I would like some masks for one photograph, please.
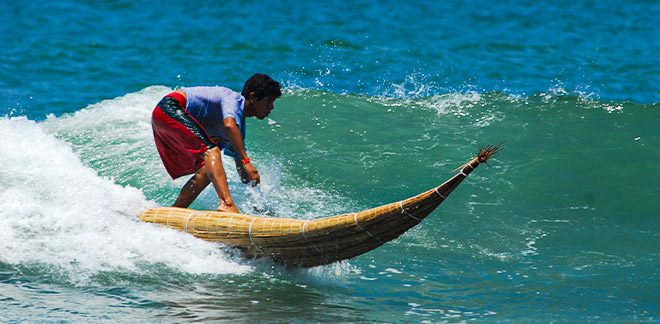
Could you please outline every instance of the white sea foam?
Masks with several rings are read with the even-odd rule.
[[[216,245],[199,240],[183,233],[140,222],[135,218],[143,209],[155,206],[154,202],[147,200],[141,190],[128,186],[117,185],[111,178],[99,176],[94,170],[84,164],[70,146],[47,132],[42,125],[22,117],[9,118],[3,117],[0,121],[0,192],[0,261],[11,264],[45,264],[63,269],[73,282],[83,281],[90,276],[103,271],[141,271],[140,265],[163,264],[176,270],[191,273],[242,273],[250,270],[249,266],[238,264],[225,255]]]

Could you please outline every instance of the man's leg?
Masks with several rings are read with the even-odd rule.
[[[173,206],[187,208],[199,195],[208,185],[209,183],[213,183],[215,189],[218,195],[219,201],[218,211],[239,212],[237,208],[234,204],[228,188],[228,185],[221,158],[221,152],[219,147],[214,147],[204,153],[203,157],[206,165],[197,170],[191,179],[185,184]]]
[[[217,209],[219,211],[233,212],[238,213],[239,211],[234,203],[229,190],[226,176],[223,165],[222,166],[221,151],[217,146],[205,152],[203,157],[205,162],[206,176],[214,186],[219,199],[219,205]]]
[[[204,166],[196,171],[195,173],[182,188],[177,199],[173,205],[173,207],[178,207],[187,208],[199,195],[208,185],[210,181],[206,174],[206,167]]]

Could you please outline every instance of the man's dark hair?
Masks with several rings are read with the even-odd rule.
[[[278,98],[282,95],[280,83],[265,74],[257,73],[252,76],[246,81],[243,89],[241,94],[247,99],[250,93],[254,92],[258,101],[268,96],[272,96]]]

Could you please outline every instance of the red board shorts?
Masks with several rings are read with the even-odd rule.
[[[162,99],[154,110],[152,116],[152,127],[156,146],[162,161],[168,173],[173,179],[193,173],[204,165],[203,154],[208,150],[218,145],[209,136],[199,122],[186,111],[186,100],[181,94],[173,92]]]

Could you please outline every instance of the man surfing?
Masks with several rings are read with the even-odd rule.
[[[252,117],[262,120],[266,118],[274,108],[274,101],[282,95],[280,84],[265,74],[255,74],[247,80],[240,94],[224,87],[193,87],[179,89],[167,95],[159,102],[152,115],[152,126],[157,149],[167,172],[174,179],[190,174],[194,174],[181,190],[173,206],[187,208],[211,182],[214,187],[219,199],[218,211],[239,212],[230,194],[226,176],[221,158],[221,149],[226,155],[234,158],[237,170],[243,183],[252,183],[253,187],[260,183],[260,176],[247,154],[244,142],[245,138],[245,118]]]

